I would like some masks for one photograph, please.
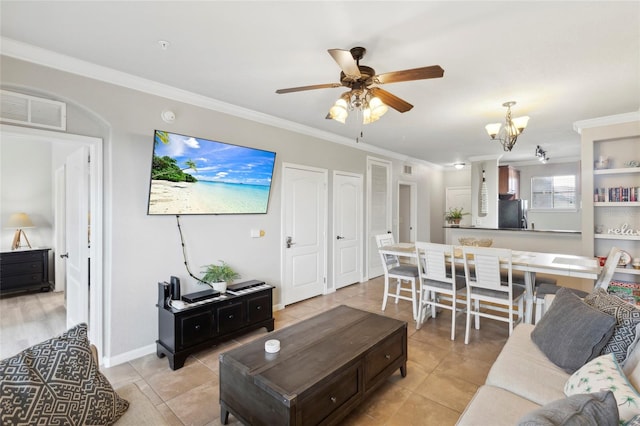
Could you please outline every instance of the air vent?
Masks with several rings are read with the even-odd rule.
[[[406,175],[412,175],[412,166],[410,165],[404,165],[403,168],[403,173]]]
[[[66,130],[66,104],[62,102],[50,100],[4,90],[0,90],[0,120],[4,122],[20,124],[29,126],[60,130]]]

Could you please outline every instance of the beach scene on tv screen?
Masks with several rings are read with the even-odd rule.
[[[275,160],[275,153],[231,144],[161,131],[156,131],[154,137],[154,145],[148,210],[149,214],[254,214],[267,212],[271,182]]]

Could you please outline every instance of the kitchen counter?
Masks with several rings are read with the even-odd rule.
[[[581,231],[575,230],[559,230],[537,229],[510,228],[492,228],[488,227],[466,226],[444,226],[445,229],[473,230],[488,231],[493,231],[491,232],[500,231],[526,232],[535,233],[549,233],[560,234],[581,235]]]

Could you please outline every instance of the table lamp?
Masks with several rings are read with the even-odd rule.
[[[15,213],[10,216],[6,226],[8,228],[16,228],[11,248],[13,250],[21,248],[21,235],[23,235],[28,247],[31,248],[31,246],[27,237],[22,228],[33,228],[34,226],[29,216],[25,213],[21,212],[22,213]]]

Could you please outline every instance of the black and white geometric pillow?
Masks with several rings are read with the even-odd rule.
[[[109,425],[117,421],[128,408],[129,403],[118,396],[105,376],[99,371],[97,362],[93,358],[87,335],[87,324],[80,324],[59,336],[35,345],[10,358],[0,361],[0,425]]]
[[[616,319],[616,323],[612,337],[607,343],[600,354],[614,353],[617,361],[622,367],[628,355],[637,343],[640,336],[637,329],[640,325],[640,309],[614,295],[607,293],[605,289],[597,288],[583,300],[590,305],[604,313],[614,316]]]

